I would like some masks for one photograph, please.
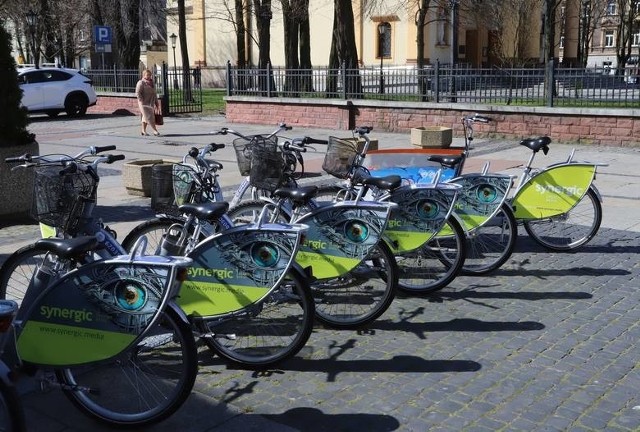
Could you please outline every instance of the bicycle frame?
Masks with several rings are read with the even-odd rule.
[[[36,272],[18,312],[15,323],[17,331],[16,348],[20,361],[47,367],[61,367],[86,364],[113,358],[144,337],[146,331],[158,319],[159,313],[167,307],[177,292],[185,267],[191,263],[189,259],[178,257],[136,256],[135,252],[130,256],[121,256],[84,265],[58,277],[47,268],[41,267]]]
[[[598,166],[606,166],[606,164],[596,163],[577,162],[573,161],[575,148],[571,153],[567,161],[550,165],[534,172],[531,167],[535,152],[531,157],[523,172],[510,202],[517,220],[534,220],[548,218],[568,213],[579,203],[590,188],[594,189],[602,203],[602,197],[593,184]]]
[[[207,238],[186,255],[193,260],[179,295],[177,303],[186,314],[201,319],[210,319],[236,313],[258,303],[272,292],[282,281],[293,264],[303,236],[307,229],[306,225],[262,224],[253,224],[228,229]]]
[[[296,262],[303,267],[312,267],[314,279],[328,279],[344,275],[355,268],[366,258],[373,247],[378,243],[387,226],[392,209],[397,206],[393,203],[382,203],[357,200],[336,202],[318,207],[298,217],[293,216],[292,221],[308,225],[309,229],[304,242],[296,258]]]

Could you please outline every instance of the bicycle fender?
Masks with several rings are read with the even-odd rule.
[[[187,326],[187,328],[190,328],[190,322],[187,316],[183,310],[174,302],[176,301],[170,300],[166,305],[166,309],[171,309],[179,319],[180,323],[181,324]]]
[[[596,185],[592,183],[589,189],[593,191],[596,195],[600,203],[604,203],[603,198],[600,192],[596,186]]]

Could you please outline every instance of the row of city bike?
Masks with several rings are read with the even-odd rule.
[[[21,155],[5,161],[35,170],[33,216],[40,224],[43,238],[11,254],[0,269],[0,328],[3,332],[0,388],[6,413],[20,413],[10,378],[25,373],[38,379],[44,388],[59,387],[81,411],[102,422],[123,427],[139,427],[161,421],[176,411],[188,397],[196,378],[198,341],[226,361],[248,368],[266,369],[298,353],[310,337],[315,321],[334,328],[359,328],[378,318],[391,305],[397,290],[423,295],[445,287],[459,274],[485,274],[502,266],[513,252],[520,221],[532,238],[550,249],[572,250],[588,242],[598,231],[602,215],[601,198],[593,182],[598,164],[568,161],[537,170],[531,166],[538,151],[549,152],[550,138],[542,137],[520,142],[533,152],[516,186],[511,176],[491,173],[487,164],[480,173],[460,174],[473,140],[473,123],[490,121],[489,117],[464,116],[465,146],[458,155],[432,155],[404,152],[399,163],[385,153],[368,152],[370,127],[355,128],[352,139],[285,138],[282,134],[291,129],[284,124],[268,134],[244,135],[227,127],[211,134],[217,136],[232,135],[238,168],[245,178],[230,200],[225,198],[218,180],[224,165],[209,157],[226,144],[213,144],[191,149],[167,174],[172,190],[156,217],[139,224],[119,243],[116,233],[95,216],[100,164],[123,160],[123,155],[102,154],[116,147],[91,147],[77,155]],[[340,181],[315,186],[304,175],[304,154],[325,145],[322,169]],[[24,427],[24,418],[5,414],[13,431]],[[407,172],[416,167],[421,173],[418,180]]]

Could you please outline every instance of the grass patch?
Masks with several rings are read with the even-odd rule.
[[[226,94],[226,89],[202,89],[202,94],[203,114],[216,114],[221,111],[225,111],[226,107],[226,104],[223,98]]]

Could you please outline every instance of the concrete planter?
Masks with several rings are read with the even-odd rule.
[[[368,150],[369,151],[378,150],[378,140],[376,139],[370,139]],[[362,150],[365,143],[364,139],[360,138],[357,139],[358,145],[358,150],[360,151]],[[340,138],[346,141],[356,142],[356,138]]]
[[[23,222],[25,216],[29,217],[32,205],[34,173],[34,169],[23,169],[11,170],[11,168],[17,164],[8,164],[4,162],[5,158],[18,156],[28,153],[32,155],[39,155],[39,144],[35,140],[31,143],[26,145],[6,146],[0,145],[0,187],[2,191],[0,202],[0,226],[15,220],[21,219]]]
[[[416,146],[423,148],[449,148],[452,142],[452,129],[447,127],[432,126],[428,127],[411,128],[411,143]]]
[[[152,193],[153,177],[152,179],[153,167],[155,165],[169,165],[179,162],[174,160],[154,159],[156,160],[135,160],[125,163],[123,166],[122,176],[124,185],[128,194],[136,196],[151,197]]]

